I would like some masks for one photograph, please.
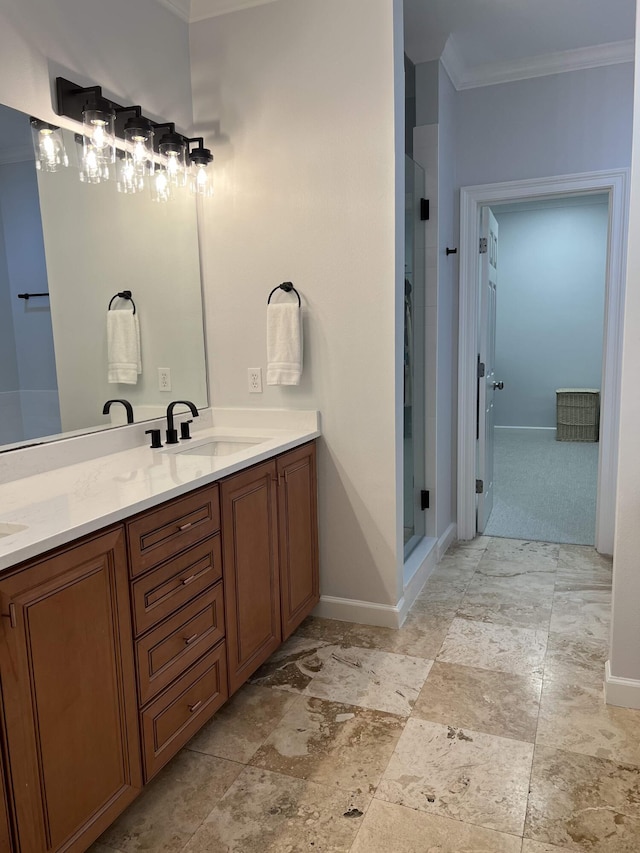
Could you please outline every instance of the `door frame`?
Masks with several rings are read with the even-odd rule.
[[[613,554],[620,398],[620,384],[628,219],[629,169],[611,170],[464,187],[460,191],[459,343],[458,348],[458,451],[457,506],[458,539],[469,540],[476,535],[475,467],[476,463],[476,365],[478,349],[479,289],[480,256],[478,251],[480,208],[487,205],[582,194],[609,193],[609,236],[606,273],[600,434],[595,546],[599,552]]]

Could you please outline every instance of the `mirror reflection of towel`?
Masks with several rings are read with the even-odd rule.
[[[302,339],[302,309],[295,303],[275,303],[267,305],[267,385],[299,385],[301,376],[303,350]]]
[[[142,372],[141,360],[140,333],[138,315],[128,310],[109,310],[107,314],[107,338],[108,382],[133,385],[137,384],[138,375]]]

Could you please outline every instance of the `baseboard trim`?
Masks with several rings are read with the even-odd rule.
[[[535,431],[556,431],[557,427],[545,427],[523,426],[494,425],[494,429],[499,430],[512,430]]]
[[[400,605],[402,601],[396,606],[384,605],[378,603],[323,595],[313,612],[316,617],[373,625],[379,627],[399,628],[400,624]]]
[[[425,537],[423,541],[410,556],[410,561],[413,557],[416,564],[405,581],[403,596],[398,603],[398,627],[402,626],[412,606],[438,562],[438,544],[436,538]]]
[[[437,549],[437,562],[439,562],[445,554],[448,549],[457,539],[457,523],[452,522],[438,540]]]
[[[612,675],[610,668],[610,661],[606,660],[605,671],[604,691],[606,704],[632,709],[640,709],[640,680],[624,678]]]

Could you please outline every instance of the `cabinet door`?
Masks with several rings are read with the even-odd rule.
[[[4,762],[0,753],[0,853],[13,853],[14,848],[12,843],[11,832],[9,823],[8,804],[6,795]]]
[[[121,527],[34,564],[0,582],[1,623],[0,640],[0,672],[7,731],[8,753],[21,853],[43,853],[47,851],[83,851],[137,795],[142,783],[124,533]]]
[[[281,639],[277,534],[277,487],[275,462],[271,461],[253,467],[223,481],[221,489],[223,545],[223,574],[225,591],[229,692],[234,693],[280,644]]]
[[[279,485],[278,494],[280,575],[281,581],[282,632],[284,640],[288,638],[319,601],[316,456],[315,442],[295,449],[279,457],[277,463]]]

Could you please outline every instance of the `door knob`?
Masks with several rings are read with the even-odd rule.
[[[504,386],[504,382],[502,381],[498,381],[500,382],[493,382],[492,384],[493,390],[503,390]]]

